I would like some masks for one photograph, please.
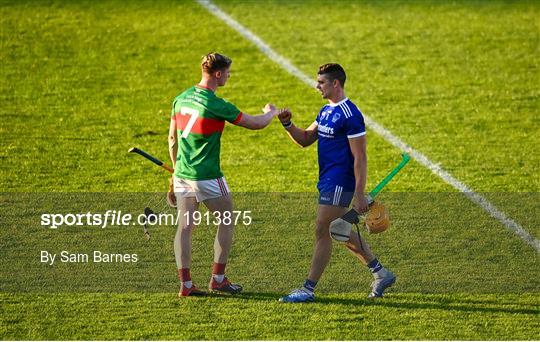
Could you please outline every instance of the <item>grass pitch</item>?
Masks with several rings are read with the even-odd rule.
[[[266,101],[292,108],[297,125],[308,126],[324,102],[319,95],[270,61],[245,39],[193,2],[1,1],[0,133],[2,141],[0,179],[2,185],[0,331],[1,339],[469,339],[534,340],[538,337],[539,283],[538,253],[473,204],[420,165],[412,161],[381,195],[392,211],[393,229],[383,235],[367,237],[382,261],[398,274],[399,280],[385,299],[373,303],[365,300],[371,276],[336,244],[334,256],[318,288],[318,302],[312,305],[279,305],[276,298],[301,283],[309,267],[315,212],[316,148],[300,149],[290,142],[277,121],[264,131],[252,132],[228,125],[223,135],[222,166],[241,210],[253,210],[255,221],[250,227],[238,227],[229,270],[229,277],[244,284],[247,293],[237,298],[213,297],[178,301],[171,242],[175,228],[160,227],[147,244],[138,230],[47,230],[38,226],[40,212],[123,205],[137,211],[129,197],[117,198],[114,192],[165,191],[166,175],[158,168],[125,152],[136,145],[167,161],[166,139],[171,99],[199,80],[199,56],[214,49],[233,57],[233,78],[219,93],[247,113],[258,113]],[[348,75],[346,93],[367,114],[487,198],[536,237],[540,235],[537,167],[540,161],[534,147],[539,145],[539,5],[535,3],[341,2],[331,8],[323,2],[246,2],[218,1],[219,5],[306,73],[314,75],[319,64],[334,60],[344,65]],[[48,269],[38,262],[40,248],[89,251],[96,247],[138,252],[142,260],[134,266],[113,265],[100,269],[90,265],[64,265]],[[399,151],[368,129],[369,189],[399,160]],[[194,279],[203,286],[209,274],[213,230],[202,226],[194,237]],[[89,192],[110,192],[109,198],[73,204]]]
[[[176,300],[173,294],[150,294],[145,296],[125,294],[116,295],[98,294],[30,295],[22,297],[2,294],[3,308],[9,315],[2,315],[5,339],[23,335],[28,339],[52,339],[67,335],[71,339],[115,339],[152,340],[156,339],[217,340],[287,339],[296,340],[358,340],[403,339],[433,340],[442,339],[465,340],[470,339],[525,340],[534,338],[528,328],[537,324],[538,300],[532,295],[472,295],[461,294],[443,295],[395,294],[381,302],[373,303],[358,294],[341,295],[337,294],[327,294],[320,296],[315,304],[283,305],[274,300],[279,293],[247,293],[235,298],[212,297],[208,298],[191,298],[181,301]]]

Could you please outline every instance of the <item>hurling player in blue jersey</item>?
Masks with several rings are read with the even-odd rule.
[[[365,193],[367,170],[366,133],[363,115],[353,102],[346,97],[344,90],[346,75],[342,67],[338,64],[331,63],[322,65],[318,70],[317,87],[323,98],[328,100],[328,104],[322,107],[315,121],[305,130],[297,127],[291,122],[292,115],[290,111],[283,111],[278,117],[292,140],[304,148],[318,140],[319,186],[319,203],[316,224],[316,240],[309,274],[302,287],[281,298],[281,302],[307,302],[314,301],[314,290],[331,257],[332,242],[329,230],[330,223],[347,212],[350,203],[357,212],[364,213],[368,208],[368,202]],[[384,267],[373,254],[367,242],[354,231],[348,242],[344,244],[372,273],[375,279],[372,284],[372,290],[368,298],[382,297],[384,290],[393,284],[396,279],[395,275]]]

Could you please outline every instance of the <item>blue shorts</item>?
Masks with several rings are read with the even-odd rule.
[[[344,207],[349,207],[354,195],[354,188],[344,188],[343,186],[332,184],[323,184],[319,183],[318,187],[319,191],[319,204],[330,205]]]

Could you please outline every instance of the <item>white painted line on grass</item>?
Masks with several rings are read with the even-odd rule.
[[[493,205],[484,197],[476,193],[463,183],[454,177],[435,163],[431,161],[423,154],[408,145],[388,130],[364,114],[364,118],[367,125],[375,132],[383,137],[390,143],[399,149],[410,154],[412,158],[430,170],[446,182],[465,195],[465,196],[485,210],[489,215],[498,220],[536,250],[540,253],[540,241],[527,232],[522,226],[507,216]],[[267,44],[249,30],[220,9],[209,0],[197,0],[198,3],[254,44],[270,59],[278,64],[291,74],[299,79],[310,87],[316,87],[316,82],[296,67],[288,60],[276,52]]]

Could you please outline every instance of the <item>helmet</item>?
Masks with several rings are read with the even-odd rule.
[[[375,234],[380,233],[385,231],[389,228],[390,224],[390,220],[388,211],[385,206],[378,202],[374,202],[370,207],[368,212],[365,217],[365,222],[366,228],[369,233]]]

